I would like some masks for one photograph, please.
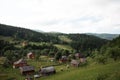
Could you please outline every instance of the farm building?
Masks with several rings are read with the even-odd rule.
[[[79,67],[80,62],[77,60],[72,60],[71,62],[71,66],[78,67]]]
[[[55,74],[56,72],[55,68],[52,66],[48,67],[45,67],[40,69],[40,74],[45,76],[46,75]]]
[[[20,71],[22,75],[27,75],[32,74],[36,71],[35,70],[33,66],[22,66],[24,67],[20,67]]]
[[[26,60],[22,59],[19,59],[19,60],[13,63],[13,68],[17,68],[20,67],[28,65],[27,64]]]
[[[76,53],[75,55],[76,59],[83,58],[85,56],[81,53]]]
[[[80,58],[80,63],[85,63],[87,61],[86,58]]]
[[[68,58],[67,60],[67,56],[62,56],[60,60],[59,61],[60,63],[64,63],[67,62]]]
[[[31,52],[27,54],[27,58],[30,59],[34,59],[35,58],[35,54]]]
[[[28,45],[28,42],[24,41],[23,43],[22,41],[22,46],[24,47]]]

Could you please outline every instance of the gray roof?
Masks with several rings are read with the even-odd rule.
[[[55,68],[52,66],[49,67],[41,68],[41,72],[50,72],[55,71]]]
[[[27,63],[26,60],[22,59],[17,60],[19,61],[14,62],[14,64],[25,63]]]
[[[28,56],[32,54],[34,53],[30,52],[27,54]]]
[[[21,69],[19,70],[24,71],[29,71],[34,70],[34,67],[32,66],[24,66],[19,68]]]
[[[71,63],[72,64],[79,64],[80,62],[76,60],[72,60]]]

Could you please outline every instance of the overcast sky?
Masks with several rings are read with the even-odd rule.
[[[67,33],[84,33],[88,32],[93,33],[119,33],[120,35],[120,0],[0,0],[0,23],[5,24],[22,27],[26,28],[39,30],[46,31],[46,32],[53,31]]]

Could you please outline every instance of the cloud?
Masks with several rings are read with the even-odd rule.
[[[94,32],[101,33],[107,33],[105,32],[112,33],[120,33],[120,25],[116,25],[119,24],[120,24],[120,0],[78,0],[0,0],[0,23],[3,23],[12,25],[19,26],[32,29],[39,29],[45,31],[55,31],[67,33],[80,33],[91,32],[96,33]]]

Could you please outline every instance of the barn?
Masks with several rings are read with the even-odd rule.
[[[80,63],[80,61],[76,60],[72,60],[71,62],[71,66],[78,67],[79,67]]]
[[[56,72],[55,68],[52,66],[48,66],[50,67],[45,67],[40,69],[39,71],[41,75],[46,76],[46,75],[55,74]]]
[[[67,62],[67,56],[62,56],[60,60],[58,61],[61,63],[63,63]]]
[[[30,59],[34,59],[35,58],[35,54],[31,52],[30,51],[27,55],[27,58]]]
[[[35,70],[33,66],[22,66],[24,67],[20,67],[20,71],[22,75],[27,75],[32,74],[36,71]]]
[[[13,68],[18,68],[24,66],[25,66],[27,65],[27,61],[24,59],[19,59],[19,60],[13,63]]]

